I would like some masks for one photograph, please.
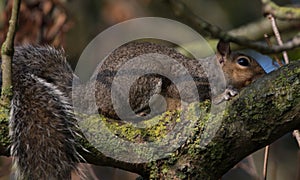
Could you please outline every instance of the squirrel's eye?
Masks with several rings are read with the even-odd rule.
[[[242,57],[238,59],[237,62],[239,65],[244,66],[249,66],[250,64],[249,59],[245,58],[246,57]]]

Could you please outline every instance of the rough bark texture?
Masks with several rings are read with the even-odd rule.
[[[183,179],[187,178],[196,179],[217,179],[225,173],[237,163],[245,157],[255,151],[271,143],[286,133],[300,127],[300,61],[296,61],[260,79],[242,91],[239,96],[230,101],[223,113],[222,124],[212,140],[204,147],[200,148],[199,141],[202,134],[201,128],[195,130],[194,136],[188,140],[188,142],[176,152],[166,159],[146,164],[135,164],[119,163],[107,159],[106,163],[99,161],[92,161],[93,163],[102,165],[109,164],[116,167],[132,171],[153,178],[167,178]],[[204,120],[199,119],[199,124]]]

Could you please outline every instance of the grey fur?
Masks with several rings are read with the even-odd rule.
[[[74,131],[76,120],[72,109],[70,96],[73,74],[71,69],[65,59],[64,52],[50,47],[30,46],[24,46],[15,48],[13,64],[13,100],[10,121],[10,135],[12,140],[11,155],[14,157],[15,177],[17,179],[44,180],[49,179],[54,180],[71,179],[71,171],[77,170],[76,163],[80,161],[80,157],[76,150],[75,133]]]
[[[96,82],[95,91],[96,101],[100,114],[117,119],[118,117],[114,110],[111,98],[111,87],[113,80],[119,69],[121,67],[129,60],[145,54],[154,53],[165,55],[179,62],[163,70],[171,74],[175,76],[180,74],[177,67],[178,64],[183,65],[194,79],[194,81],[197,87],[200,100],[208,99],[210,96],[210,91],[207,76],[199,61],[186,57],[178,52],[173,48],[147,42],[131,42],[120,47],[110,54],[105,60],[101,67],[96,68]],[[153,74],[141,76],[130,88],[129,101],[130,105],[134,112],[145,111],[149,111],[149,101],[152,96],[157,93],[161,94],[162,96],[176,99],[180,99],[179,92],[174,83],[173,83],[167,78],[161,75]],[[124,72],[129,77],[134,74],[134,70],[138,71],[140,69],[128,69],[128,72]],[[120,90],[119,98],[127,97],[128,95],[125,94]],[[157,91],[157,85],[162,82],[161,89]],[[178,77],[177,81],[181,80],[182,77]],[[143,65],[147,67],[147,64]]]

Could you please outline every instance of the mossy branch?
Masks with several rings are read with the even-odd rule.
[[[2,71],[2,86],[1,90],[0,111],[0,131],[2,132],[0,137],[0,141],[3,146],[7,145],[9,137],[8,136],[8,130],[5,126],[8,124],[8,120],[12,95],[12,66],[11,68],[14,49],[14,39],[16,31],[17,21],[18,23],[18,17],[21,0],[14,0],[14,2],[10,21],[9,22],[9,26],[6,39],[1,48],[1,57],[2,61],[1,65]],[[1,150],[5,149],[0,147]]]
[[[6,96],[6,93],[9,93],[8,96],[9,98],[12,94],[8,92],[6,91],[11,88],[12,84],[11,71],[11,67],[14,50],[14,38],[15,36],[18,19],[19,11],[21,0],[14,0],[14,2],[12,10],[11,18],[9,22],[9,26],[6,39],[1,48],[2,60],[2,66],[1,64],[2,72],[2,96]]]
[[[230,30],[228,33],[233,36],[244,37],[246,37],[253,41],[263,39],[265,34],[272,34],[273,32],[272,27],[269,20],[267,18],[264,18],[260,19],[234,29]],[[288,31],[300,25],[300,21],[285,21],[277,20],[277,25],[279,30],[283,32]]]
[[[287,20],[300,20],[300,8],[296,7],[281,7],[279,6],[275,3],[270,0],[261,0],[263,7],[264,14],[268,15],[269,14],[273,15],[276,19]]]
[[[180,147],[166,158],[147,163],[135,163],[121,162],[105,156],[86,141],[82,143],[91,152],[82,151],[82,155],[86,158],[88,162],[98,165],[116,167],[140,174],[146,178],[177,179],[218,179],[238,162],[248,155],[261,148],[271,143],[288,132],[300,127],[300,59],[271,73],[260,79],[240,92],[239,96],[228,102],[226,108],[218,113],[210,126],[204,127],[207,117],[213,116],[209,113],[203,114],[196,119],[197,125],[190,133],[192,136]],[[127,124],[111,123],[108,128],[120,136],[128,140],[141,143],[145,134]],[[165,135],[165,130],[170,129],[166,126],[160,129],[157,134],[157,129],[151,129],[146,139],[158,138]],[[217,117],[221,117],[221,124],[218,128],[215,134],[204,133],[203,129],[215,128]],[[206,102],[202,102],[199,107],[201,112],[205,112],[211,105]],[[88,122],[90,127],[97,132],[99,120]],[[170,121],[170,115],[178,117],[177,113],[170,113],[162,117],[165,124]],[[212,140],[205,146],[201,146],[201,141],[204,137]],[[117,146],[113,146],[113,151],[121,153],[124,151]],[[92,136],[99,142],[103,142],[103,139],[98,139],[96,134]],[[102,118],[101,120],[106,122],[115,122]],[[170,141],[170,146],[174,143]]]

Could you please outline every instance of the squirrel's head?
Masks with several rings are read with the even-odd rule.
[[[237,89],[240,89],[246,86],[265,74],[265,72],[261,66],[260,66],[256,60],[251,57],[241,53],[231,52],[230,46],[229,42],[219,41],[217,47],[217,59],[219,62],[223,70],[227,83],[227,85],[231,85],[233,87]]]

